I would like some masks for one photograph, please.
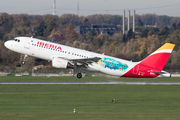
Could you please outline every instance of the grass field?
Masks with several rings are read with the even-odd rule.
[[[129,119],[134,120],[145,120],[143,119],[152,120],[158,119],[168,120],[172,119],[175,120],[180,118],[180,93],[179,86],[173,85],[169,86],[155,85],[116,85],[0,85],[0,120],[73,120],[108,120],[113,119],[118,120],[120,119],[125,120]],[[115,104],[111,103],[112,99],[116,100]],[[77,113],[73,113],[74,107]]]
[[[0,85],[0,120],[145,120],[179,120],[180,116],[180,85]],[[55,81],[61,79],[64,81],[79,80],[78,78],[72,77],[52,77],[48,78],[44,77],[33,77],[29,76],[19,77],[10,76],[6,77],[0,77],[1,81],[16,81],[20,80],[33,81],[45,81],[45,79]],[[178,78],[169,78],[169,81],[178,81]],[[103,79],[103,77],[92,77],[95,80]],[[82,79],[87,81],[91,79],[91,77],[86,77]],[[144,79],[143,81],[152,81],[155,79]],[[112,104],[112,99],[116,99],[116,103]],[[168,81],[165,79],[158,79],[158,81]],[[132,81],[133,79],[121,79],[123,80]],[[74,107],[77,113],[73,113]],[[142,81],[138,79],[134,79],[136,81]],[[108,80],[109,78],[105,79]]]

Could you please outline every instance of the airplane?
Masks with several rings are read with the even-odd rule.
[[[22,63],[24,64],[27,57],[27,56],[31,56],[42,59],[50,61],[52,61],[52,66],[56,68],[71,68],[77,70],[78,70],[77,77],[77,78],[81,78],[82,76],[82,72],[83,70],[88,71],[99,72],[113,76],[125,77],[142,78],[166,77],[171,77],[171,74],[165,71],[163,71],[164,66],[170,55],[172,51],[176,44],[166,43],[154,52],[147,57],[141,61],[137,62],[134,62],[118,58],[113,57],[106,55],[92,52],[67,46],[60,44],[54,43],[47,41],[31,37],[17,37],[12,40],[9,40],[4,43],[5,47],[11,50],[25,55]]]

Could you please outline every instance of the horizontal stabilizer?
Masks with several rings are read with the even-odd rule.
[[[158,77],[171,77],[171,74],[165,71],[150,71],[149,70],[150,74],[155,74],[160,76]]]

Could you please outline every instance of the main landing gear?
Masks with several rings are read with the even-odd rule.
[[[23,61],[22,60],[22,65],[24,65],[27,58],[27,55],[25,55]]]
[[[77,78],[80,78],[78,79],[82,78],[82,73],[78,73],[77,76]]]

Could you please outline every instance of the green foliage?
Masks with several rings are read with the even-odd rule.
[[[44,36],[44,31],[46,28],[44,20],[43,20],[37,28],[37,34],[35,35],[40,36]]]
[[[174,24],[176,24],[180,23],[180,17],[172,17],[171,21],[170,19],[170,24],[176,23]]]
[[[143,26],[144,25],[142,21],[140,20],[142,19],[139,19],[137,25],[139,26]]]
[[[65,38],[68,40],[76,40],[77,39],[79,35],[74,31],[74,27],[73,24],[70,24],[66,27],[65,32],[66,30]]]
[[[92,42],[93,42],[93,45],[97,47],[100,47],[104,44],[104,40],[99,37],[95,37],[97,38],[94,38]]]
[[[146,28],[142,33],[141,37],[143,37],[147,38],[149,30]]]
[[[45,15],[43,19],[44,19],[45,26],[46,26],[44,30],[44,34],[47,35],[49,35],[49,32],[50,34],[54,27],[55,28],[57,25],[57,17],[53,15]]]
[[[158,29],[160,28],[154,27],[150,27],[146,29],[149,29],[143,32],[147,32],[145,33],[150,32],[149,36],[150,35],[155,35],[153,34],[158,35],[160,30]]]
[[[127,41],[126,35],[124,33],[123,36],[122,41],[125,42]]]
[[[94,23],[99,24],[111,24],[115,25],[122,24],[122,16],[118,15],[114,15],[106,14],[104,15],[100,14],[96,14],[94,15],[90,15],[86,17],[88,20],[90,25],[91,24],[96,24]]]
[[[72,14],[64,14],[59,17],[59,18],[64,21],[66,21],[67,24],[71,24],[70,23],[77,26],[79,24],[79,20],[78,15]]]
[[[156,21],[157,23],[156,19],[156,15],[154,14],[145,14],[141,16],[139,17],[141,17],[141,21],[142,21],[144,25],[155,25]]]
[[[171,17],[164,15],[160,16],[157,16],[158,25],[169,25],[170,23]]]
[[[164,29],[160,31],[159,35],[159,39],[166,39],[169,34],[169,29],[166,25],[166,27],[164,27]]]
[[[178,29],[174,31],[171,36],[168,40],[167,42],[168,42],[172,43],[176,45],[175,48],[176,52],[179,48],[180,44],[180,29]]]
[[[129,40],[133,38],[135,38],[134,34],[131,28],[128,32],[127,36],[127,40]]]
[[[176,23],[174,23],[172,24],[173,30],[176,30],[177,26],[176,27]]]
[[[24,35],[26,34],[24,29],[21,25],[18,30],[18,35],[22,36],[26,36]]]
[[[146,57],[147,57],[147,53],[145,49],[143,49],[143,51],[140,55],[141,60],[142,59]]]

